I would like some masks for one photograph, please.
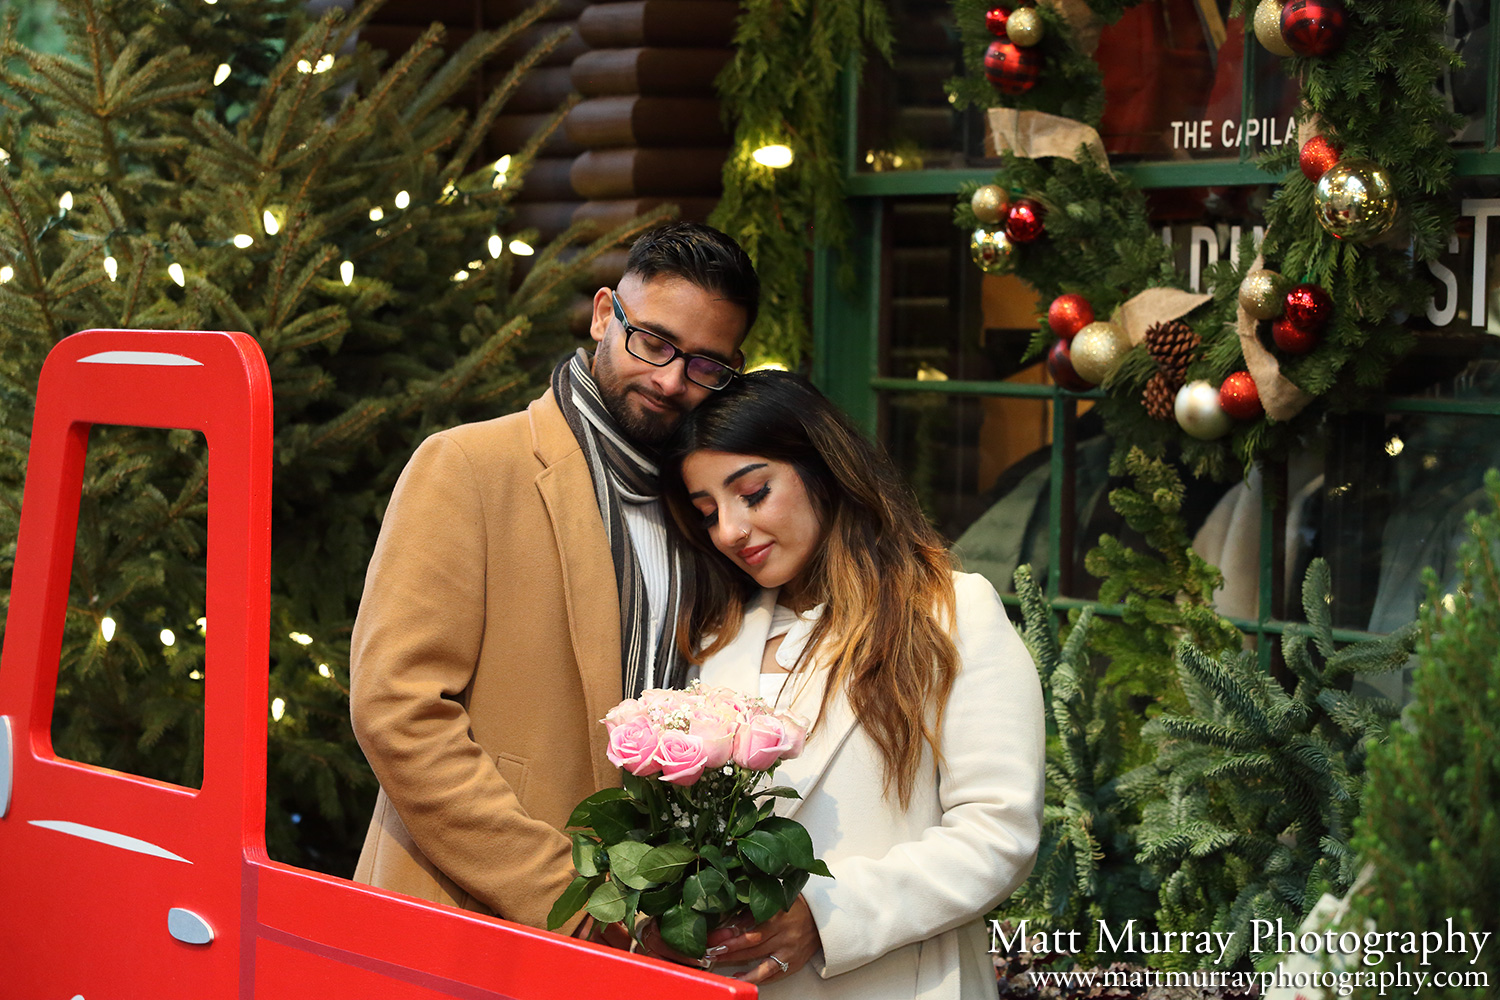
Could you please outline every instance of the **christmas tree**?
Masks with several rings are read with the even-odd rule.
[[[408,456],[426,435],[454,423],[508,413],[536,394],[568,341],[562,309],[594,259],[657,219],[643,219],[590,241],[576,228],[534,252],[535,234],[514,229],[510,204],[535,152],[567,107],[523,149],[496,161],[481,158],[490,123],[532,65],[561,40],[564,28],[519,60],[472,115],[449,103],[480,69],[549,8],[540,4],[499,32],[479,32],[449,55],[436,25],[392,63],[357,40],[376,3],[315,19],[293,0],[192,1],[58,0],[66,50],[57,56],[34,53],[9,32],[0,41],[0,148],[0,593],[8,594],[34,392],[42,359],[58,339],[87,328],[227,329],[254,335],[271,365],[276,415],[272,595],[269,838],[273,856],[346,874],[374,784],[350,734],[346,698],[348,637],[384,501]],[[192,432],[95,427],[91,435],[53,733],[59,755],[190,785],[201,781],[203,641],[206,452]]]
[[[1413,703],[1389,741],[1370,752],[1363,810],[1356,825],[1355,848],[1373,866],[1368,888],[1355,899],[1356,930],[1363,931],[1367,918],[1381,931],[1446,928],[1447,919],[1462,932],[1492,935],[1473,966],[1456,959],[1449,969],[1485,974],[1492,985],[1500,975],[1493,942],[1500,933],[1495,897],[1500,880],[1500,763],[1495,750],[1500,736],[1500,572],[1495,555],[1500,542],[1500,474],[1491,469],[1485,481],[1491,509],[1469,516],[1469,537],[1461,548],[1459,584],[1451,594],[1443,594],[1434,571],[1426,570],[1428,597],[1420,612],[1419,666],[1413,681]],[[1453,1000],[1493,996],[1493,986],[1434,985],[1433,996]]]

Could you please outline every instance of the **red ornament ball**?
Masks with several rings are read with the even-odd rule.
[[[1332,167],[1338,163],[1342,150],[1328,141],[1325,137],[1318,135],[1309,140],[1301,148],[1299,155],[1299,165],[1302,172],[1309,180],[1315,183]]]
[[[1345,10],[1340,0],[1290,0],[1283,8],[1281,18],[1281,32],[1286,43],[1296,54],[1304,56],[1319,56],[1328,54],[1341,45],[1346,31]]]
[[[995,7],[988,10],[985,15],[985,21],[986,27],[991,34],[1002,39],[1007,38],[1007,25],[1010,13],[1010,9],[1003,7]]]
[[[1316,333],[1298,327],[1285,317],[1273,321],[1272,336],[1276,347],[1284,352],[1295,355],[1305,354],[1310,351],[1317,345],[1318,337]]]
[[[1253,420],[1262,416],[1264,411],[1255,382],[1248,372],[1234,372],[1226,378],[1219,390],[1219,400],[1221,409],[1232,417],[1238,420]]]
[[[1047,319],[1049,328],[1064,341],[1071,341],[1078,331],[1095,320],[1095,315],[1088,300],[1078,293],[1069,293],[1057,297],[1048,308]]]
[[[1039,238],[1044,232],[1043,218],[1045,210],[1042,205],[1034,200],[1025,197],[1015,199],[1010,205],[1005,231],[1012,241],[1018,243],[1030,243]]]
[[[1065,340],[1057,340],[1048,352],[1047,367],[1057,385],[1065,389],[1076,392],[1082,392],[1094,387],[1093,384],[1082,378],[1074,369],[1071,359],[1069,342]]]
[[[1304,283],[1295,286],[1286,295],[1284,317],[1289,323],[1298,329],[1314,335],[1321,333],[1330,321],[1334,303],[1328,293],[1316,284]]]
[[[1018,95],[1031,89],[1038,81],[1043,63],[1043,56],[1037,48],[1025,48],[1017,46],[1007,39],[998,39],[989,45],[984,58],[985,74],[988,81],[1004,94]]]

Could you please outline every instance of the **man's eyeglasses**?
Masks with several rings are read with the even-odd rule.
[[[611,297],[615,318],[619,321],[626,333],[625,345],[628,352],[638,359],[656,367],[665,367],[680,357],[686,359],[686,377],[695,384],[716,391],[726,388],[738,373],[733,368],[709,357],[684,352],[665,339],[644,329],[634,326],[628,321],[616,294],[612,290]]]

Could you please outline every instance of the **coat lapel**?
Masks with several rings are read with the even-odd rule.
[[[747,695],[759,695],[761,666],[776,597],[776,591],[761,591],[747,604],[740,634],[703,664],[701,676],[703,683],[728,687]],[[802,798],[777,800],[778,815],[793,817],[854,727],[855,717],[846,697],[839,691],[831,700],[826,713],[810,736],[800,757],[779,764],[773,783],[793,787]],[[790,708],[809,721],[816,717],[822,696],[826,672],[811,664],[808,676],[793,678],[795,694]]]
[[[588,729],[595,782],[600,788],[618,785],[618,769],[606,759],[607,739],[605,727],[595,723],[622,699],[621,652],[619,599],[608,541],[598,509],[588,462],[549,390],[529,407],[535,454],[545,467],[535,480],[550,519],[562,571],[571,646],[579,669],[589,721]]]

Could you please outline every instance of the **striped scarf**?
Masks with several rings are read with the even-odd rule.
[[[667,607],[661,635],[657,637],[655,661],[650,661],[650,617],[645,582],[635,554],[621,504],[659,501],[658,468],[653,459],[625,436],[608,412],[591,373],[588,354],[581,348],[554,369],[551,384],[555,398],[587,458],[614,565],[619,596],[623,691],[626,697],[636,697],[647,687],[682,687],[686,680],[686,665],[676,650],[675,631],[684,593],[691,587],[692,568],[670,526],[666,532],[670,567]]]

